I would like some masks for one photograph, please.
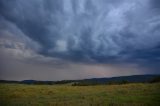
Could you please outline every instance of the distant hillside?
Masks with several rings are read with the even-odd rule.
[[[160,76],[160,75],[133,75],[131,76],[121,76],[117,77],[105,78],[99,78],[85,79],[85,81],[96,81],[100,83],[105,83],[111,81],[121,81],[125,80],[131,82],[147,82],[151,80],[156,77]]]
[[[31,80],[15,81],[0,80],[0,83],[15,83],[30,84],[48,84],[52,85],[55,84],[59,84],[74,83],[74,85],[90,85],[105,84],[113,84],[111,83],[115,84],[128,83],[145,82],[150,82],[154,80],[155,78],[160,77],[160,75],[134,75],[130,76],[121,76],[117,77],[105,78],[94,78],[90,79],[76,80],[70,80],[54,81],[45,81]]]

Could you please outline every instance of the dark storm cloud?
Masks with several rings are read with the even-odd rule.
[[[160,1],[158,0],[150,0],[152,8],[159,9],[160,9]]]
[[[158,0],[100,0],[98,1],[92,0],[35,0],[0,0],[0,16],[9,22],[13,24],[27,37],[41,46],[36,53],[41,55],[59,58],[74,61],[82,61],[107,62],[132,61],[140,60],[156,62],[158,65],[160,56],[159,54],[160,50],[159,46],[160,44],[160,15],[157,11],[160,6]]]
[[[78,79],[96,77],[106,77],[139,74],[158,74],[160,69],[160,5],[159,0],[0,0],[0,78],[3,79],[19,80],[28,79],[49,80]]]

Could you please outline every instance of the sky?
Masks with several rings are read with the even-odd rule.
[[[160,74],[160,0],[0,0],[0,79],[11,80],[24,80],[28,79],[39,80],[64,80],[77,79],[92,78],[107,77],[131,75],[150,74]]]

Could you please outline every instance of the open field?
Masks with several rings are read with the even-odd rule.
[[[61,85],[33,85],[13,84],[0,84],[0,106],[160,106],[160,83],[146,84],[140,83],[135,84],[114,85],[107,85],[87,86],[81,86]]]

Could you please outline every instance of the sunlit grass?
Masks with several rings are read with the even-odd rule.
[[[61,85],[33,85],[13,84],[0,84],[0,106],[38,106],[89,106],[160,106],[160,83],[148,84],[144,84],[138,83],[140,84],[134,84],[114,85],[107,85],[87,86],[81,86]]]

